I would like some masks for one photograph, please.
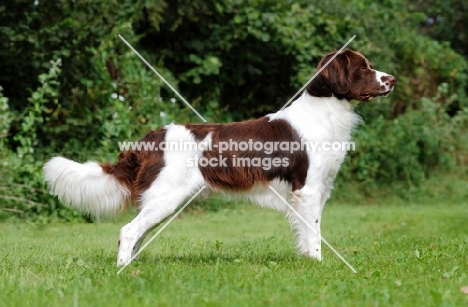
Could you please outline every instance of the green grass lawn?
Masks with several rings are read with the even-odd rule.
[[[323,245],[323,262],[316,262],[297,255],[289,223],[280,213],[247,205],[205,213],[194,210],[179,217],[151,243],[136,262],[117,275],[116,258],[119,228],[126,222],[93,224],[0,224],[0,306],[7,306],[300,306],[468,306],[468,296],[460,289],[468,284],[468,205],[413,205],[391,204],[384,206],[354,206],[333,203],[325,208],[322,227],[324,236],[359,272],[354,275],[327,247]]]

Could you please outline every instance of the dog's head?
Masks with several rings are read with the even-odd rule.
[[[328,62],[335,56],[336,52],[328,53],[319,63],[317,69],[323,69],[308,86],[307,90],[310,95],[318,97],[329,97],[333,96],[339,99],[367,101],[375,97],[387,96],[393,90],[396,77],[373,69],[372,65],[366,57],[360,53],[348,49],[341,52],[329,63]]]

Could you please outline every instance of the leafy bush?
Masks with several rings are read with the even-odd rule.
[[[0,198],[1,204],[0,219],[10,213],[20,214],[23,218],[31,218],[46,221],[52,218],[59,218],[67,220],[73,219],[77,214],[57,206],[57,202],[44,191],[43,186],[42,167],[44,161],[41,154],[42,144],[38,133],[42,131],[37,127],[43,127],[46,121],[52,119],[48,117],[42,117],[43,113],[48,112],[48,104],[53,103],[57,104],[61,59],[49,62],[50,67],[48,72],[39,75],[39,86],[28,99],[28,105],[20,115],[16,114],[10,107],[6,98],[1,96],[2,119],[1,126],[3,132],[8,132],[9,124],[15,120],[20,121],[19,131],[12,137],[17,144],[15,153],[8,148],[6,133],[1,136],[0,145],[3,153],[0,162],[2,166],[0,185]]]
[[[452,50],[448,44],[436,41],[419,33],[420,25],[426,18],[425,13],[415,13],[409,10],[404,0],[394,0],[378,3],[368,0],[336,0],[313,3],[309,1],[292,1],[228,0],[193,2],[179,0],[168,3],[163,17],[151,22],[151,10],[143,16],[144,26],[137,28],[137,33],[144,35],[140,44],[155,61],[162,61],[179,79],[181,88],[190,100],[199,102],[202,108],[208,108],[218,104],[220,109],[229,111],[227,117],[220,116],[217,121],[239,120],[275,111],[281,106],[310,78],[317,63],[326,52],[340,48],[354,34],[358,35],[349,47],[359,50],[368,56],[378,69],[396,74],[398,90],[380,104],[375,104],[358,110],[370,120],[384,114],[385,119],[392,119],[410,109],[418,109],[419,98],[436,96],[439,83],[447,83],[452,91],[457,93],[456,109],[467,107],[466,97],[468,64],[464,58]],[[214,60],[215,67],[210,67],[208,58]]]
[[[339,180],[343,182],[357,182],[364,186],[371,187],[391,184],[395,182],[404,182],[410,185],[417,185],[423,182],[433,173],[450,170],[454,171],[457,166],[466,167],[468,148],[466,137],[468,133],[468,110],[459,111],[454,117],[448,115],[443,105],[439,103],[441,97],[449,96],[447,84],[440,84],[437,96],[432,98],[421,97],[419,104],[420,109],[407,112],[392,120],[386,120],[381,116],[358,128],[355,134],[356,151],[351,151],[339,175]],[[456,95],[452,94],[446,101],[456,100]]]

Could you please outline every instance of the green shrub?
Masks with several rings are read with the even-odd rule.
[[[419,26],[426,18],[425,14],[411,12],[404,0],[390,0],[383,3],[367,0],[336,0],[313,3],[309,1],[287,1],[231,0],[193,2],[178,0],[168,3],[162,17],[151,23],[152,10],[142,19],[147,21],[146,27],[139,27],[136,32],[142,35],[141,46],[155,62],[160,61],[177,76],[181,88],[190,100],[199,102],[203,112],[217,105],[230,113],[214,118],[218,121],[240,120],[278,110],[311,76],[317,63],[325,53],[340,48],[353,34],[358,35],[349,47],[365,53],[378,69],[392,73],[397,77],[397,89],[387,100],[358,110],[369,122],[380,115],[390,120],[410,109],[419,109],[419,97],[435,97],[439,83],[447,83],[451,91],[457,93],[457,100],[453,102],[459,108],[466,108],[467,70],[468,64],[462,56],[453,51],[447,43],[438,42],[420,33]],[[211,68],[211,59],[216,64]]]
[[[381,116],[358,128],[354,135],[356,150],[350,153],[340,172],[339,181],[344,182],[356,182],[365,187],[375,188],[381,185],[387,185],[398,182],[403,182],[409,185],[418,185],[425,181],[432,173],[452,171],[466,171],[466,162],[468,147],[465,140],[468,133],[468,110],[461,111],[452,117],[448,115],[443,105],[439,103],[441,97],[447,97],[448,84],[440,84],[437,96],[430,98],[422,97],[419,102],[420,109],[408,111],[400,116],[392,120],[386,120]],[[448,103],[457,98],[455,94],[446,99]]]
[[[28,99],[28,104],[21,114],[18,114],[11,109],[6,98],[1,96],[2,119],[1,126],[3,132],[7,132],[11,122],[15,121],[20,122],[19,129],[12,139],[17,143],[15,152],[8,148],[7,133],[1,136],[0,144],[2,151],[0,162],[2,166],[0,182],[0,219],[13,213],[25,219],[45,221],[52,219],[72,220],[80,216],[69,210],[61,208],[55,199],[48,195],[44,189],[44,185],[42,173],[43,160],[42,143],[39,134],[46,133],[43,129],[52,117],[43,117],[49,110],[50,104],[57,104],[59,83],[58,78],[61,71],[61,59],[49,62],[50,67],[47,73],[39,75],[39,86]]]

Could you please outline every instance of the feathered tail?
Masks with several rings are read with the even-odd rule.
[[[101,166],[95,162],[87,162],[82,164],[60,157],[55,157],[46,163],[43,169],[46,182],[51,193],[57,196],[61,202],[81,212],[89,214],[96,217],[105,217],[114,216],[125,208],[125,204],[130,200],[131,193],[127,186],[123,184],[112,174],[105,172]]]

